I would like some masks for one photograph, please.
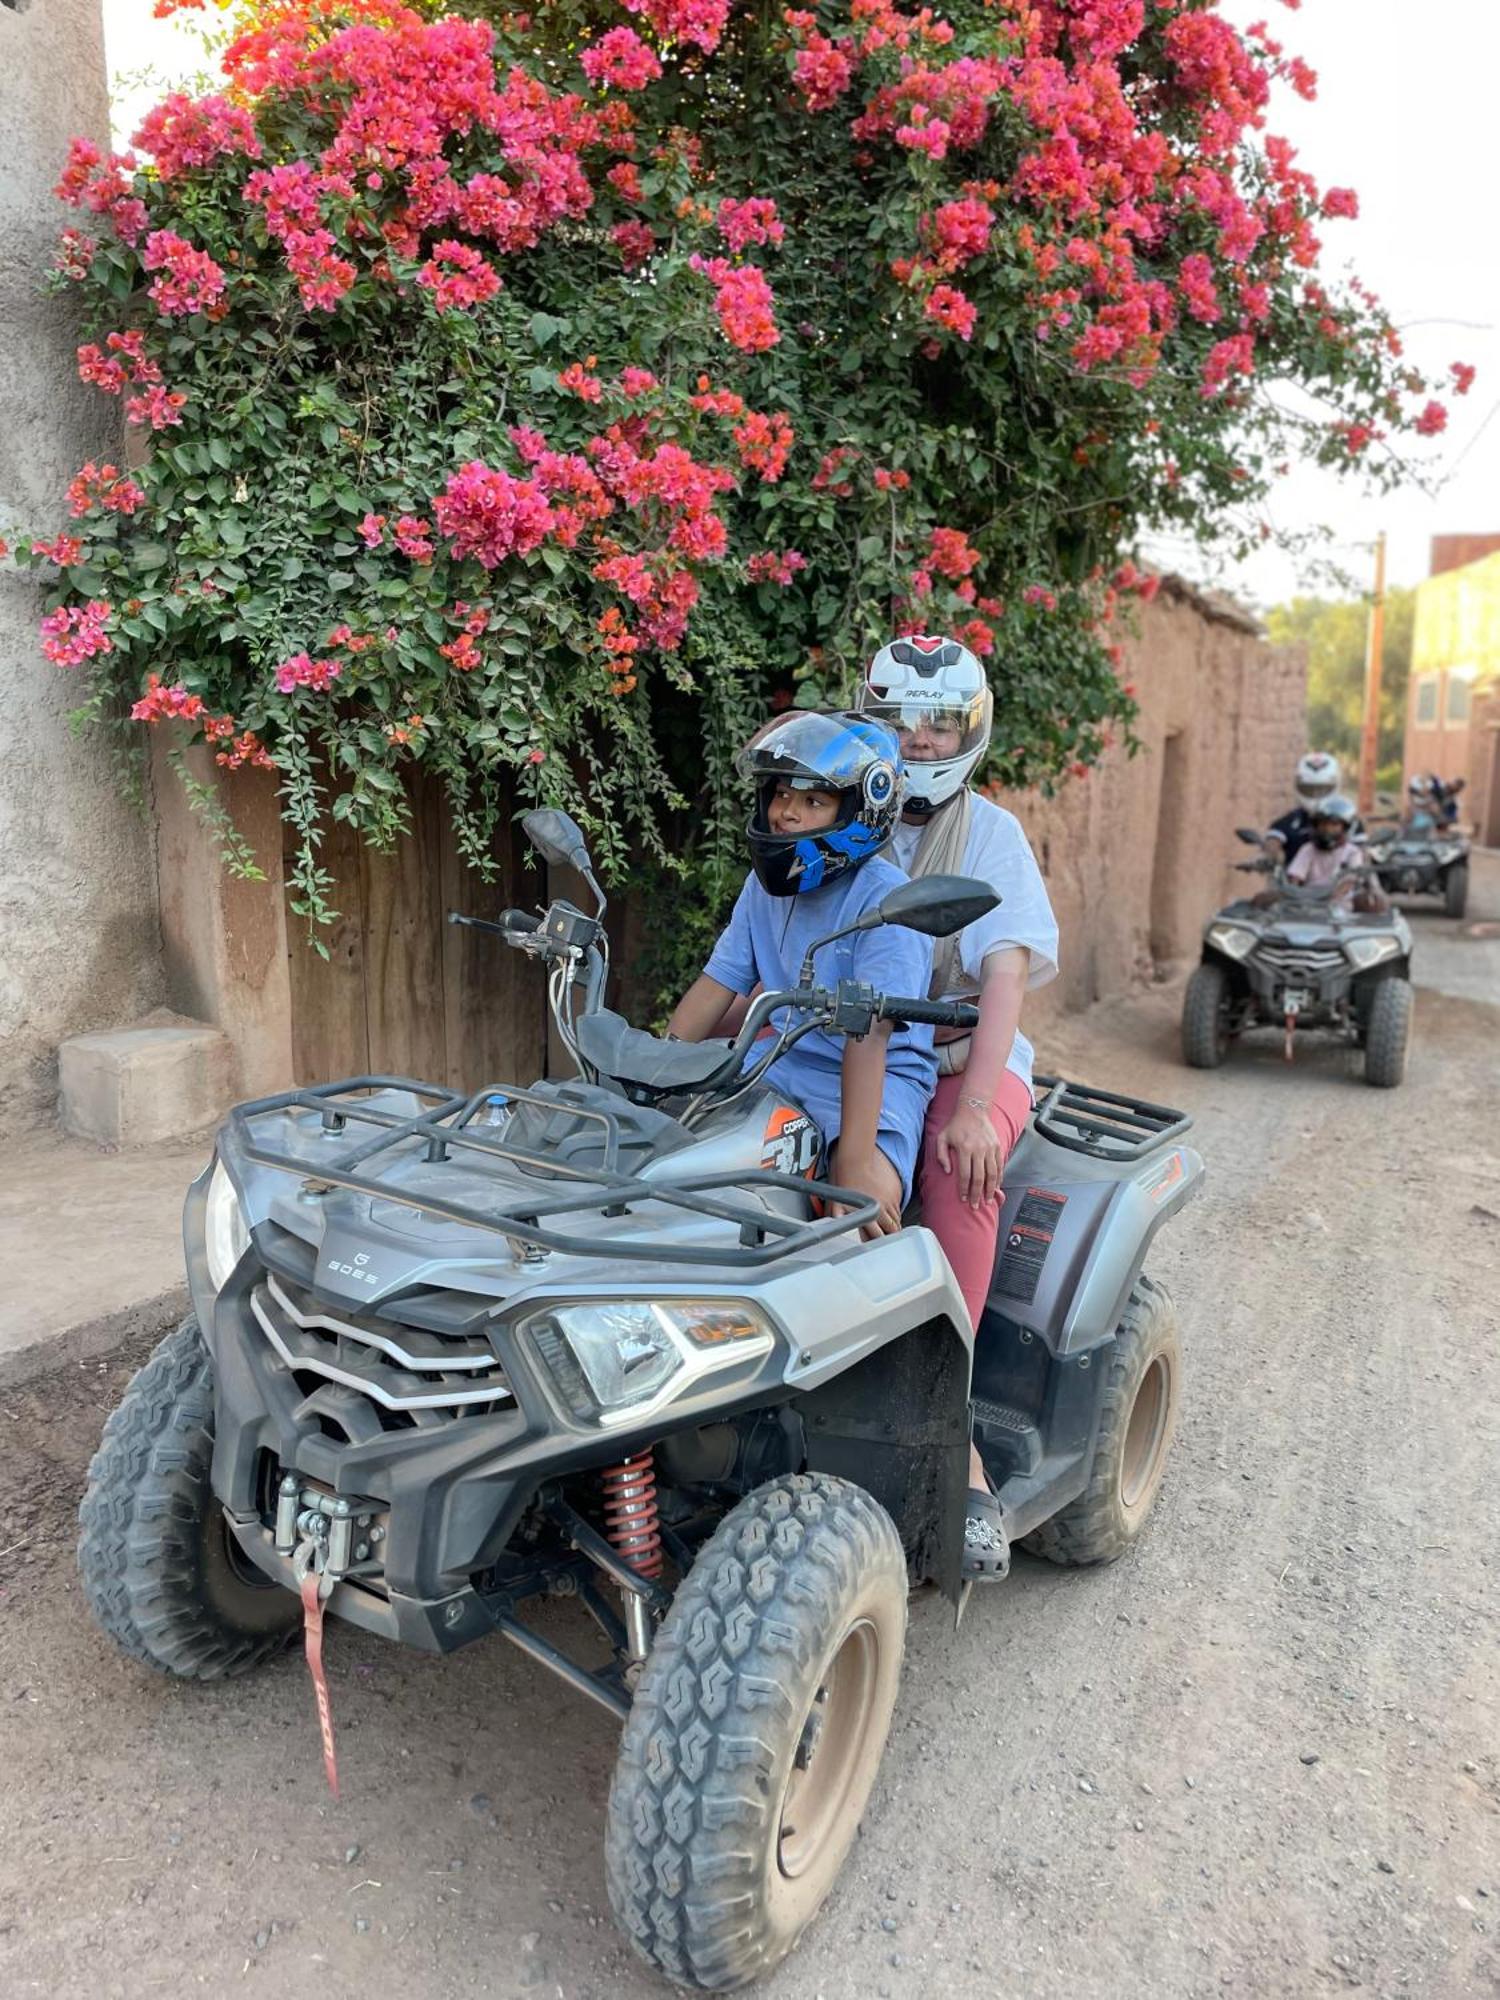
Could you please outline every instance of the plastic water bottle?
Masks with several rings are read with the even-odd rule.
[[[476,1114],[472,1122],[475,1129],[492,1132],[505,1128],[512,1113],[508,1097],[502,1093],[491,1093],[486,1099],[485,1103]]]

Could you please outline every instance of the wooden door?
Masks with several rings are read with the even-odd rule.
[[[502,882],[485,886],[459,856],[438,782],[422,775],[412,786],[412,831],[389,856],[373,853],[345,824],[332,823],[320,854],[336,885],[329,899],[341,914],[323,940],[330,954],[325,960],[306,942],[305,931],[289,918],[293,1060],[297,1082],[309,1084],[360,1074],[403,1076],[472,1091],[487,1083],[530,1082],[544,1072],[546,1044],[545,982],[539,967],[491,936],[447,923],[449,909],[493,919],[507,903],[534,904],[543,892],[539,877],[522,866],[524,843],[514,836],[504,845]]]

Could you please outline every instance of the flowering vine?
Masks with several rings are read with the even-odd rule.
[[[220,89],[164,99],[121,154],[76,141],[57,186],[78,217],[61,234],[54,277],[84,312],[79,375],[117,403],[137,445],[82,469],[13,559],[48,566],[45,657],[87,683],[92,713],[204,740],[225,768],[273,771],[296,832],[295,905],[315,922],[330,914],[318,846],[330,812],[386,844],[405,827],[404,769],[419,761],[442,773],[466,856],[490,871],[495,828],[517,798],[565,802],[587,820],[609,868],[690,856],[709,901],[725,887],[737,844],[729,760],[738,736],[778,702],[844,698],[857,661],[894,627],[956,629],[992,664],[999,722],[991,776],[1042,783],[1090,761],[1131,711],[1104,625],[1116,600],[1151,585],[1121,554],[1147,525],[1254,536],[1257,505],[1292,447],[1390,479],[1403,438],[1438,436],[1447,411],[1370,295],[1320,276],[1323,235],[1358,211],[1351,189],[1321,190],[1267,125],[1275,86],[1311,95],[1315,79],[1262,25],[1240,35],[1209,0],[958,0],[941,8],[843,0],[802,8],[720,0],[548,0],[524,14],[474,3],[461,15],[384,0],[251,0],[223,51]],[[1274,379],[1307,391],[1291,415],[1266,390]],[[1455,362],[1446,392],[1465,394],[1473,371]]]

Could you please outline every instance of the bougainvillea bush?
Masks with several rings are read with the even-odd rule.
[[[42,647],[96,717],[208,740],[221,765],[269,767],[300,838],[293,901],[313,923],[330,914],[317,843],[330,812],[384,844],[405,825],[405,768],[419,761],[442,774],[469,858],[487,866],[498,820],[531,799],[567,804],[587,821],[608,868],[689,863],[711,904],[738,849],[729,756],[768,708],[845,696],[861,657],[894,628],[956,628],[992,665],[999,722],[990,778],[1025,785],[1085,766],[1131,715],[1106,625],[1117,591],[1152,588],[1122,557],[1143,525],[1241,520],[1291,447],[1389,468],[1400,436],[1444,421],[1373,300],[1318,276],[1324,221],[1353,211],[1348,191],[1322,193],[1263,124],[1271,83],[1313,84],[1263,27],[1242,38],[1203,0],[956,0],[940,12],[855,0],[791,9],[762,0],[545,0],[527,13],[405,7],[388,0],[274,0],[238,17],[216,95],[166,98],[121,157],[76,142],[58,190],[79,212],[56,265],[87,314],[79,372],[121,403],[130,434],[117,463],[89,463],[20,556],[57,571]],[[1288,416],[1275,387],[1306,390]]]

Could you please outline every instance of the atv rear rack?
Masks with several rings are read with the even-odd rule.
[[[247,1161],[296,1175],[314,1190],[341,1188],[488,1232],[547,1252],[633,1261],[755,1269],[858,1229],[876,1218],[879,1204],[858,1191],[772,1169],[732,1170],[659,1181],[618,1171],[619,1125],[612,1113],[510,1084],[488,1084],[469,1097],[406,1078],[366,1076],[294,1090],[240,1105],[230,1113],[227,1128],[234,1153]],[[485,1211],[463,1201],[380,1179],[380,1166],[361,1171],[379,1156],[414,1141],[423,1143],[422,1163],[440,1165],[457,1151],[584,1183],[574,1190],[534,1201],[524,1187],[514,1189],[515,1207]],[[522,1149],[501,1137],[468,1129],[469,1122],[494,1096],[593,1121],[602,1127],[603,1165],[584,1169]],[[547,1225],[556,1218],[592,1212],[614,1219],[645,1203],[661,1204],[737,1226],[738,1243],[649,1245],[614,1234],[604,1238],[572,1235]],[[376,1130],[350,1132],[349,1145],[316,1158],[276,1150],[256,1136],[256,1121],[296,1109],[318,1112],[323,1133],[331,1139],[357,1126]],[[772,1186],[842,1205],[848,1213],[808,1222],[728,1193]],[[360,1093],[396,1089],[430,1101],[432,1109],[408,1117],[370,1104]]]
[[[1045,1093],[1034,1112],[1034,1127],[1048,1140],[1066,1149],[1111,1162],[1136,1161],[1185,1133],[1194,1122],[1189,1114],[1134,1098],[1074,1084],[1058,1078],[1037,1075],[1036,1086]]]

